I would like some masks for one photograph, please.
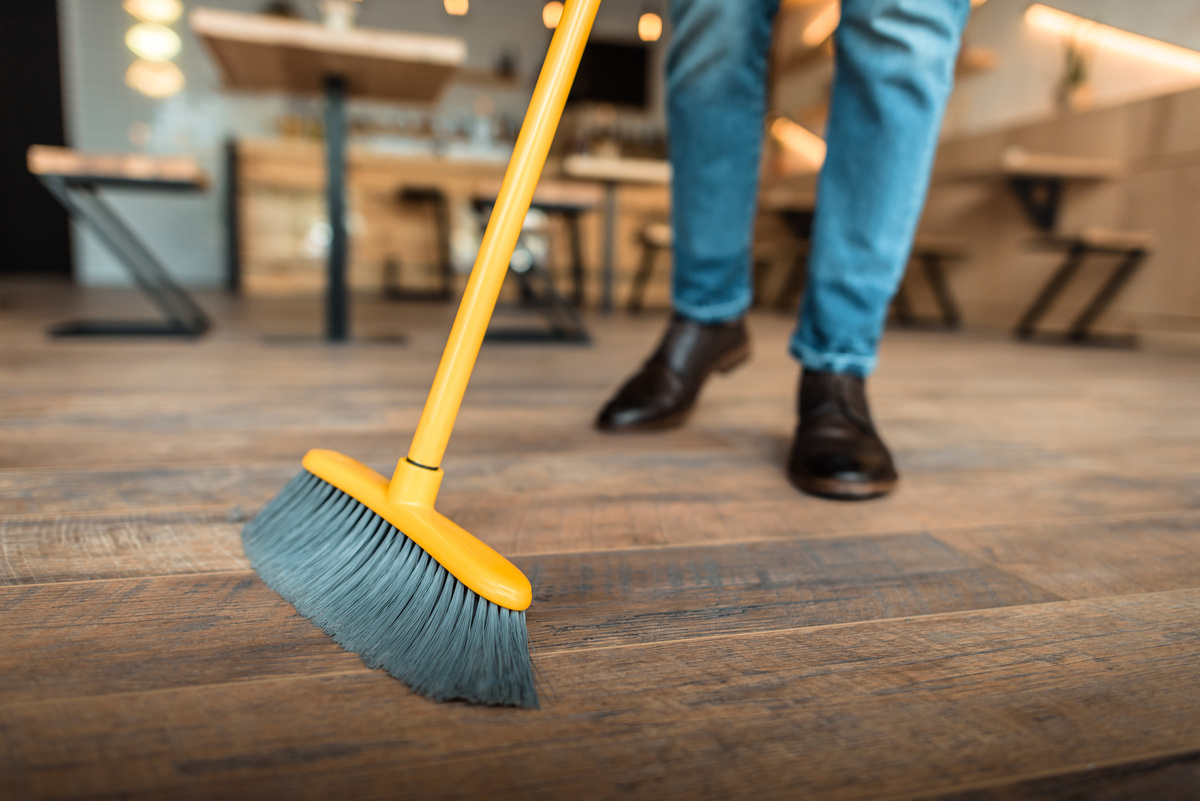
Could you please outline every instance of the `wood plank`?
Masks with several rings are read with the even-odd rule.
[[[1200,748],[1200,634],[1200,591],[1164,593],[628,647],[588,648],[544,655],[540,662],[552,692],[539,712],[487,709],[425,701],[383,675],[354,673],[6,705],[0,720],[0,791],[11,797],[238,798],[420,797],[585,798],[799,797],[856,799],[909,798],[1100,766],[1116,765]]]
[[[247,569],[249,565],[242,552],[240,541],[241,520],[230,520],[226,512],[183,511],[150,515],[130,515],[0,520],[0,585],[73,581]]]
[[[1079,770],[1057,775],[1035,778],[994,786],[928,797],[930,801],[1057,801],[1061,799],[1086,799],[1090,801],[1120,801],[1124,799],[1154,799],[1158,801],[1193,801],[1200,796],[1200,751],[1187,751],[1183,753],[1100,766],[1090,763]]]
[[[211,507],[214,513],[224,510],[237,517],[256,511],[300,469],[299,460],[250,465],[239,463],[214,466],[78,470],[0,470],[0,518],[41,516],[45,518],[87,515],[105,516],[169,512],[181,508]]]
[[[793,628],[1052,601],[1059,597],[1023,583],[996,569],[980,568],[925,534],[746,543],[704,547],[679,547],[516,557],[516,562],[531,579],[535,599],[528,616],[531,641],[540,653],[559,649],[655,642],[773,629]]]
[[[454,66],[462,63],[466,56],[465,42],[459,37],[439,36],[355,27],[344,30],[336,30],[324,25],[301,19],[291,19],[274,15],[251,14],[207,8],[195,8],[189,16],[189,23],[197,35],[276,47],[294,47],[318,52],[404,61],[423,61]]]
[[[93,581],[0,588],[0,635],[6,647],[0,652],[0,706],[39,699],[104,694],[361,669],[366,670],[358,656],[346,652],[270,590],[251,571],[148,579]]]
[[[664,184],[670,182],[671,168],[669,161],[659,159],[641,159],[617,157],[582,155],[570,155],[563,159],[562,168],[564,174],[572,178],[605,182]]]
[[[335,647],[247,573],[238,538],[241,521],[275,493],[309,446],[336,447],[385,470],[404,452],[454,310],[355,300],[362,333],[409,333],[407,345],[331,347],[264,342],[264,335],[319,330],[319,302],[201,297],[222,325],[201,343],[50,343],[44,324],[74,314],[138,313],[128,292],[26,292],[6,284],[0,340],[0,584],[0,643],[0,797],[437,797],[708,796],[825,797],[1057,797],[1071,793],[1161,798],[1190,781],[1189,754],[1197,753],[1197,621],[1195,520],[1200,509],[1200,363],[1188,355],[1031,348],[975,336],[889,333],[871,397],[904,476],[898,493],[878,503],[838,504],[797,495],[781,473],[792,430],[795,369],[781,346],[794,322],[785,316],[754,316],[755,362],[712,383],[686,429],[661,436],[610,439],[590,431],[591,415],[659,335],[662,319],[594,320],[597,348],[486,348],[450,449],[441,510],[516,560],[535,577],[539,600],[529,615],[547,704],[535,714],[428,704]]]
[[[1115,178],[1122,170],[1122,164],[1118,159],[1074,155],[1059,153],[1030,151],[1020,146],[1009,146],[1001,155],[1000,169],[1005,175],[1059,178],[1081,180],[1090,179],[1095,180]]]
[[[1028,523],[1017,526],[989,526],[976,529],[941,531],[935,535],[959,551],[1069,599],[1200,587],[1200,514],[1192,513],[1089,520],[1085,521]]]
[[[0,469],[0,516],[94,512],[128,512],[179,506],[237,504],[254,508],[267,500],[297,468],[306,447],[327,446],[346,452],[386,472],[394,462],[397,445],[407,434],[388,431],[342,431],[312,428],[299,441],[294,433],[270,437],[198,432],[185,436],[149,436],[140,449],[122,453],[119,434],[53,447],[54,440],[20,443],[8,452],[15,463],[25,454],[71,457],[76,463]],[[706,431],[680,432],[667,438],[615,442],[566,425],[561,428],[544,427],[540,437],[490,435],[482,429],[463,432],[465,444],[447,460],[447,492],[493,496],[497,502],[514,491],[564,499],[620,496],[631,499],[679,497],[681,486],[687,494],[759,502],[804,502],[785,482],[775,442],[742,441],[740,450],[728,450],[725,438]],[[1200,498],[1189,486],[1190,473],[1166,469],[1143,473],[1136,479],[1117,465],[1098,464],[1088,469],[1032,467],[1018,449],[926,448],[907,450],[904,492],[946,494],[918,517],[915,503],[910,522],[934,525],[941,510],[969,515],[970,506],[1013,504],[1012,512],[1036,513],[1039,507],[1061,507],[1064,514],[1120,513],[1139,510],[1155,502],[1163,509],[1200,506]],[[724,472],[711,469],[718,462],[739,475],[732,485]],[[1051,476],[1059,476],[1065,491],[1047,488]]]
[[[699,452],[688,458],[633,455],[607,462],[593,455],[590,470],[577,460],[562,461],[530,455],[518,461],[510,456],[447,464],[450,475],[438,504],[444,514],[507,555],[605,550],[634,547],[935,531],[982,560],[992,558],[970,544],[971,528],[989,520],[992,525],[1037,526],[1049,519],[1076,517],[1080,531],[1106,527],[1103,515],[1131,515],[1130,532],[1144,519],[1152,531],[1162,510],[1180,510],[1180,520],[1190,520],[1195,490],[1161,476],[1161,483],[1130,485],[1106,474],[1038,470],[1000,476],[995,474],[908,476],[895,497],[873,504],[836,504],[797,494],[773,465],[744,463],[744,487],[718,483],[710,466],[722,456],[719,452]],[[207,469],[26,475],[20,482],[0,473],[0,541],[7,557],[0,561],[0,583],[122,577],[244,568],[238,536],[242,522],[259,510],[299,468],[293,461],[254,468],[232,466]],[[57,500],[80,511],[65,515],[45,515]],[[1071,557],[1070,561],[1105,560],[1103,550]],[[1048,562],[1039,574],[1068,567]],[[1183,577],[1191,563],[1184,560],[1174,568]],[[1122,562],[1110,563],[1112,575],[1120,575]],[[740,459],[726,458],[724,467],[739,466]],[[386,470],[384,457],[372,463]]]
[[[34,145],[27,149],[27,165],[32,174],[129,181],[162,182],[185,184],[197,189],[205,189],[208,184],[208,176],[192,156],[168,156],[144,154],[124,154],[89,152],[54,146]]]
[[[393,100],[435,100],[452,74],[466,59],[466,44],[461,38],[358,28],[340,31],[312,22],[198,7],[188,17],[193,31],[204,42],[220,69],[224,85],[232,89],[270,90],[309,94],[322,92],[324,76],[333,74],[345,78],[350,95]]]
[[[535,602],[529,613],[529,636],[538,655],[572,648],[630,644],[1042,602],[1056,598],[990,567],[977,569],[945,545],[925,535],[907,536],[524,557],[517,562],[533,582]],[[0,587],[0,640],[9,646],[0,653],[0,704],[55,697],[94,695],[361,667],[261,583],[251,571],[161,578]]]

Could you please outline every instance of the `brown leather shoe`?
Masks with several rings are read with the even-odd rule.
[[[823,497],[846,500],[862,500],[881,496],[891,491],[899,480],[890,454],[873,425],[865,394],[863,379],[853,374],[803,370],[799,394],[799,421],[787,468],[790,481],[802,491]]]
[[[641,431],[674,427],[682,424],[691,410],[706,379],[713,371],[728,372],[748,359],[750,354],[748,334],[742,320],[715,324],[701,324],[676,315],[672,320],[658,348],[641,369],[625,383],[599,413],[595,424],[598,429],[611,432]]]

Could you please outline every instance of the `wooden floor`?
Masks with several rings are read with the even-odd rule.
[[[793,425],[795,367],[783,352],[790,321],[776,316],[754,317],[755,360],[731,376],[714,379],[686,429],[643,437],[605,437],[588,427],[597,406],[653,343],[662,317],[593,319],[596,346],[487,346],[446,458],[441,510],[518,562],[535,585],[528,625],[543,683],[539,712],[432,703],[341,650],[259,582],[240,550],[239,527],[291,477],[308,447],[336,448],[386,471],[406,449],[448,328],[450,308],[359,302],[357,332],[382,338],[334,348],[304,337],[317,332],[317,306],[305,302],[236,304],[215,295],[202,297],[219,324],[202,342],[48,341],[44,326],[78,312],[111,313],[128,297],[16,285],[0,295],[0,798],[41,798],[481,798],[1200,799],[1200,356],[1017,345],[1002,337],[890,332],[871,394],[904,478],[892,498],[851,505],[797,495],[781,473]]]

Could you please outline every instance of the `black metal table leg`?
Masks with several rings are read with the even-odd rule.
[[[896,317],[896,322],[902,326],[911,326],[915,324],[916,320],[909,297],[902,278],[901,282],[898,286],[893,301],[893,307]]]
[[[523,304],[534,308],[541,313],[548,324],[548,328],[529,327],[505,328],[489,327],[484,341],[517,343],[548,342],[590,343],[590,335],[576,307],[558,291],[552,275],[545,265],[535,262],[523,271],[515,270],[510,263],[509,273],[517,278]],[[494,200],[475,199],[475,207],[480,216],[488,216],[493,212]]]
[[[657,253],[657,249],[647,241],[642,242],[643,247],[642,258],[637,271],[634,276],[627,305],[627,312],[634,314],[640,313],[642,309],[644,292],[652,273],[655,260]]]
[[[85,321],[68,323],[52,329],[51,333],[56,336],[112,335],[173,335],[198,336],[208,329],[208,318],[182,287],[176,283],[158,260],[101,198],[95,185],[83,181],[70,184],[60,176],[41,176],[42,182],[57,198],[74,218],[89,226],[126,267],[138,288],[154,303],[166,318],[166,322],[132,321],[100,322]]]
[[[229,138],[225,144],[225,167],[224,208],[226,231],[226,288],[235,294],[241,292],[241,243],[240,234],[238,145],[234,138]]]
[[[1085,308],[1072,323],[1067,336],[1073,341],[1084,341],[1092,337],[1091,326],[1095,321],[1107,308],[1112,301],[1137,270],[1143,260],[1148,254],[1146,250],[1129,251],[1113,271],[1109,278]]]
[[[1017,338],[1028,339],[1033,336],[1038,322],[1077,271],[1085,254],[1085,247],[1081,244],[1077,243],[1072,245],[1065,260],[1047,283],[1029,308],[1022,317],[1015,330]]]
[[[451,225],[449,202],[444,193],[439,192],[435,197],[434,202],[436,221],[435,225],[437,234],[438,244],[439,272],[441,281],[441,287],[438,294],[445,300],[450,301],[454,295],[454,270],[452,262]]]
[[[346,283],[347,242],[346,219],[346,117],[345,113],[346,93],[345,80],[339,76],[327,76],[325,80],[325,126],[327,171],[326,184],[327,213],[331,234],[328,257],[328,271],[326,295],[326,339],[332,342],[346,341],[348,334],[348,299]]]
[[[583,261],[581,224],[579,211],[573,211],[564,214],[568,227],[568,236],[570,244],[572,281],[572,293],[571,302],[577,309],[582,308],[585,302],[585,271]]]
[[[921,256],[922,265],[927,279],[933,292],[941,313],[943,325],[948,329],[958,329],[961,324],[961,315],[954,297],[946,280],[940,255],[932,253],[927,253]]]
[[[615,265],[617,245],[616,238],[618,206],[618,183],[609,181],[605,186],[604,256],[602,276],[602,289],[600,305],[600,312],[607,314],[612,312],[614,305],[614,283]]]
[[[1009,182],[1023,209],[1037,228],[1046,233],[1053,232],[1056,227],[1063,194],[1064,182],[1062,178],[1041,176],[1012,176]]]

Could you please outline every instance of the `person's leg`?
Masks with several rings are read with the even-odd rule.
[[[668,9],[673,33],[666,68],[670,160],[673,168],[672,211],[674,233],[672,295],[674,317],[651,359],[620,388],[597,417],[596,426],[607,431],[634,431],[682,424],[711,371],[731,369],[749,356],[749,344],[742,318],[753,300],[750,265],[766,99],[766,74],[772,26],[779,0],[672,0]]]
[[[672,0],[669,7],[672,35],[666,66],[666,83],[670,159],[673,167],[672,210],[674,232],[672,301],[675,312],[704,324],[739,319],[753,302],[750,265],[766,102],[766,74],[772,27],[779,0]]]
[[[828,151],[820,178],[806,288],[799,324],[790,344],[791,353],[803,364],[799,403],[800,420],[788,464],[788,477],[802,490],[823,496],[850,499],[875,497],[891,490],[897,479],[891,456],[872,423],[863,380],[875,369],[877,348],[890,302],[902,277],[925,198],[944,109],[951,89],[961,32],[970,10],[969,0],[843,0],[841,21],[835,35],[836,64],[827,135]]]
[[[925,197],[944,110],[951,89],[961,33],[970,10],[969,0],[843,0],[841,21],[835,34],[836,66],[827,133],[827,156],[820,176],[807,283],[800,322],[791,342],[791,353],[809,369],[867,376],[875,369],[877,347],[890,302],[901,280]]]

